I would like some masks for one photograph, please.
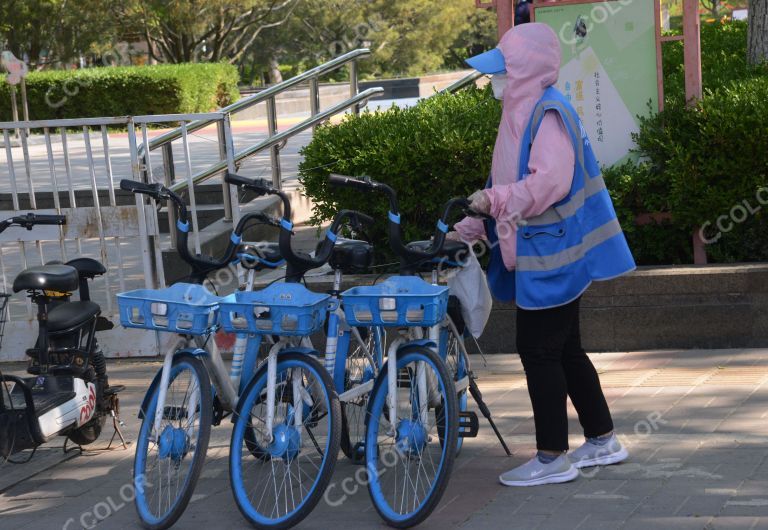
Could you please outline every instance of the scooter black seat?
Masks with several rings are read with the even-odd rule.
[[[78,289],[79,281],[78,271],[71,266],[58,264],[52,264],[41,266],[33,267],[23,270],[15,279],[13,285],[13,291],[16,292],[34,290],[49,290],[63,292],[72,292]]]
[[[69,261],[65,264],[72,267],[78,271],[79,276],[91,279],[95,277],[106,273],[106,269],[103,264],[92,258],[81,257]]]
[[[77,327],[85,323],[96,316],[100,314],[100,308],[98,304],[90,301],[75,301],[58,305],[50,310],[48,314],[48,331],[53,332],[62,331]]]
[[[469,249],[467,244],[461,241],[446,240],[442,250],[431,262],[440,262],[443,266],[454,267],[463,265],[467,260]],[[417,241],[406,245],[410,249],[425,252],[430,251],[432,245],[432,241]]]

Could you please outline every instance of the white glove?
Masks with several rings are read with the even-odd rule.
[[[470,203],[469,208],[476,212],[484,214],[489,214],[490,212],[491,202],[484,190],[478,190],[468,197]]]
[[[461,235],[456,231],[451,231],[446,234],[446,240],[453,241],[458,241],[458,242],[462,241]]]

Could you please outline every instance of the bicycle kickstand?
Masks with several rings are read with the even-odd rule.
[[[471,371],[469,374],[469,391],[481,412],[490,424],[500,443],[508,456],[511,456],[512,454],[504,440],[501,434],[491,416],[491,412],[485,402],[479,388],[476,383],[474,375]]]

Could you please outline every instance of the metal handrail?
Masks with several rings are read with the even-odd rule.
[[[474,71],[466,76],[456,81],[447,87],[443,89],[438,92],[439,94],[448,93],[453,93],[473,83],[478,79],[486,75],[478,71]]]
[[[244,98],[218,111],[230,115],[266,101],[294,86],[329,73],[349,63],[370,55],[370,50],[366,48],[361,48],[349,52],[282,82],[272,86],[254,95]],[[158,136],[149,142],[149,149],[153,150],[165,144],[181,138],[181,127]],[[189,123],[186,127],[188,134],[213,124],[216,120],[198,120]],[[145,152],[146,148],[142,145],[139,149],[140,156]],[[351,84],[356,85],[351,79]]]
[[[366,90],[351,98],[313,116],[306,120],[255,145],[240,151],[233,156],[235,164],[262,151],[279,144],[298,133],[320,124],[336,114],[356,105],[363,103],[372,97],[382,94],[385,90],[379,87],[375,87]],[[225,160],[201,172],[194,175],[191,179],[193,186],[227,169],[229,163]],[[188,187],[189,182],[185,180],[177,182],[168,187],[174,192],[178,192]]]

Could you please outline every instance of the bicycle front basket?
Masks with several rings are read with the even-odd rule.
[[[203,286],[196,284],[179,283],[167,288],[158,290],[142,289],[117,294],[121,322],[124,327],[146,329],[192,335],[205,335],[217,330],[220,297],[213,295]]]
[[[415,276],[394,276],[379,284],[352,288],[342,293],[342,303],[348,323],[353,326],[388,326],[392,327],[415,326],[432,326],[443,320],[446,314],[449,295],[449,287],[430,284]]]
[[[275,283],[260,291],[238,291],[222,299],[221,304],[221,325],[225,331],[235,333],[245,333],[268,334],[283,336],[304,336],[309,335],[321,329],[327,315],[329,295],[310,291],[302,285],[295,283]]]

